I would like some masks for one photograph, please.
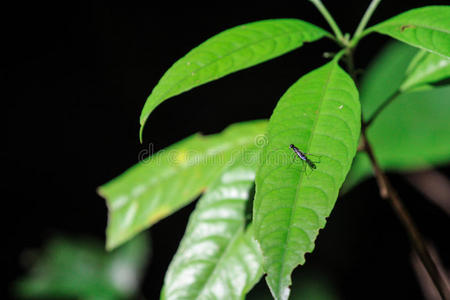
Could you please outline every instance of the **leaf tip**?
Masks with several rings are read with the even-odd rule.
[[[111,239],[107,237],[106,239],[105,250],[108,252],[110,252],[114,250],[117,246],[117,244],[111,241]]]
[[[289,284],[288,284],[284,286],[280,286],[280,281],[276,284],[270,280],[270,275],[266,275],[266,281],[269,287],[271,293],[274,299],[279,300],[288,300],[290,295],[291,290],[290,287],[290,277],[288,280]]]
[[[106,197],[103,190],[103,186],[100,186],[96,188],[96,193],[103,198],[107,198]]]
[[[143,133],[145,122],[146,121],[142,122],[141,123],[139,133],[139,140],[142,145],[143,143]]]

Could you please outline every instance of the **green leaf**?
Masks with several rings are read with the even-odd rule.
[[[366,30],[366,33],[373,31],[391,36],[391,37],[411,45],[446,57],[450,57],[450,6],[429,6],[420,8],[413,9],[391,18]]]
[[[215,181],[199,201],[189,220],[187,228],[178,250],[168,269],[161,299],[243,299],[245,295],[262,276],[262,258],[257,245],[253,237],[251,227],[245,233],[245,210],[248,199],[253,196],[252,191],[257,164],[259,149],[255,147],[245,153]]]
[[[258,141],[256,139],[265,133],[266,121],[253,121],[233,125],[226,129],[222,133],[210,136],[194,135],[171,146],[153,155],[148,159],[137,164],[118,177],[99,188],[99,194],[106,198],[109,212],[109,217],[107,231],[107,248],[112,249],[153,224],[191,202],[218,176],[236,154]]]
[[[295,19],[275,19],[255,22],[235,27],[218,34],[211,38],[192,50],[185,56],[179,60],[165,73],[148,98],[142,111],[140,119],[141,129],[141,140],[143,127],[150,114],[160,103],[169,98],[201,85],[232,73],[255,65],[279,56],[299,47],[305,42],[311,42],[330,34],[324,30],[309,23]]]
[[[448,124],[448,117],[450,113],[450,86],[446,86],[423,91],[419,91],[401,94],[381,113],[367,131],[368,138],[372,145],[376,156],[382,168],[389,171],[409,171],[432,167],[446,164],[450,162],[450,128]],[[348,190],[372,174],[368,157],[362,153],[358,153],[348,177],[344,186],[344,190]]]
[[[413,60],[410,67],[408,69],[408,74],[406,79],[399,90],[403,91],[422,85],[431,83],[439,81],[450,77],[450,59],[425,51],[420,51]]]
[[[405,44],[394,41],[386,46],[382,50],[370,64],[361,81],[360,94],[364,119],[368,120],[380,105],[393,95],[398,90],[405,79],[405,74],[409,64],[418,51],[416,49]]]
[[[35,298],[60,298],[93,299],[128,299],[137,293],[143,272],[149,258],[149,238],[145,235],[141,235],[125,245],[112,252],[107,253],[99,242],[89,239],[79,239],[55,238],[49,243],[33,265],[29,274],[25,277],[16,282],[15,289],[16,295],[26,299]]]
[[[268,273],[266,280],[275,299],[287,299],[291,282],[290,274],[297,265],[305,263],[304,254],[312,251],[319,229],[323,228],[337,198],[339,189],[345,178],[355,154],[360,133],[360,106],[356,87],[349,75],[342,70],[335,60],[309,73],[298,80],[281,98],[271,117],[268,128],[268,144],[263,150],[262,165],[257,174],[256,181],[256,194],[254,208],[255,237],[260,244],[264,258],[264,270]],[[288,146],[294,143],[301,151],[319,156],[320,162],[308,177],[302,168],[302,163]]]

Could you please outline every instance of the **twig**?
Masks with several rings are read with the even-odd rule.
[[[446,300],[450,299],[450,291],[448,287],[447,279],[442,276],[438,270],[424,242],[424,240],[402,202],[396,191],[391,184],[387,177],[381,169],[376,159],[371,146],[366,137],[365,128],[363,125],[362,134],[362,139],[364,144],[364,148],[369,156],[371,163],[380,191],[381,198],[386,199],[391,205],[404,227],[416,252],[434,283],[442,298]]]
[[[430,300],[437,300],[441,299],[439,293],[435,287],[427,271],[423,265],[415,251],[411,251],[411,260],[412,264],[417,276],[417,278],[422,288],[424,295],[425,299]],[[430,252],[432,258],[435,262],[439,272],[448,279],[450,274],[446,271],[436,250],[431,243],[427,243],[427,246]]]

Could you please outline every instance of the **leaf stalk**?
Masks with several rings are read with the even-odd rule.
[[[339,27],[331,15],[321,1],[322,0],[308,0],[313,3],[328,23],[335,35],[337,40],[344,46],[349,43],[348,42],[344,37]]]
[[[377,7],[381,1],[382,0],[372,0],[372,1],[364,14],[353,36],[352,41],[354,40],[358,40],[360,38],[359,37],[365,28],[372,15]]]

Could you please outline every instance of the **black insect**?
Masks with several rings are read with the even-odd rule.
[[[291,144],[290,145],[289,147],[295,152],[297,156],[307,164],[313,170],[317,168],[315,163],[312,161],[306,156],[307,154],[298,149],[295,145]]]

